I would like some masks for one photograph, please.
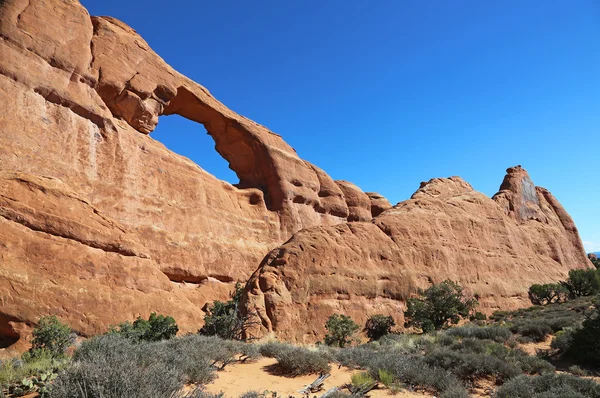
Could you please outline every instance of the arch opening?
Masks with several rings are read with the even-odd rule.
[[[231,183],[233,185],[239,184],[240,180],[235,172],[229,168],[229,163],[215,150],[215,141],[208,133],[203,124],[191,120],[177,114],[159,116],[159,124],[151,134],[151,137],[162,143],[170,150],[180,155],[188,158],[198,165],[204,170],[221,180]]]

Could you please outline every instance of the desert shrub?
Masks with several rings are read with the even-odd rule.
[[[58,356],[48,350],[38,348],[33,356],[30,352],[25,352],[21,358],[16,358],[0,361],[0,392],[4,389],[13,396],[19,396],[34,392],[44,395],[50,387],[49,383],[56,377],[58,372],[69,364],[69,358],[65,356]]]
[[[600,293],[600,272],[595,269],[578,269],[569,271],[569,276],[566,282],[564,282],[564,286],[569,290],[571,296],[573,297],[592,296]]]
[[[69,398],[74,397],[88,398],[97,397],[168,397],[180,390],[184,383],[206,384],[214,378],[216,367],[221,368],[235,360],[241,355],[258,355],[258,349],[250,349],[250,344],[197,335],[193,335],[156,342],[147,342],[124,338],[117,334],[109,334],[87,340],[76,351],[73,358],[73,365],[60,374],[56,382],[56,390],[52,396]],[[189,397],[206,397],[198,391]],[[83,396],[79,391],[87,391]]]
[[[542,320],[538,320],[534,321],[528,321],[516,322],[510,329],[513,333],[517,333],[524,337],[536,342],[540,342],[545,340],[547,336],[553,332],[552,328],[550,326],[546,321]]]
[[[457,324],[461,318],[467,317],[478,304],[476,298],[468,298],[463,294],[463,290],[461,286],[455,282],[447,280],[439,284],[434,285],[425,290],[419,290],[420,297],[407,299],[407,310],[404,317],[408,320],[405,325],[407,328],[412,326],[420,328],[425,332],[441,329],[449,324]]]
[[[323,353],[307,349],[308,348],[290,346],[290,348],[282,350],[275,355],[279,369],[281,372],[291,376],[296,376],[320,373],[328,373],[331,369],[328,359]]]
[[[128,322],[120,323],[117,328],[112,327],[109,333],[113,334],[117,334],[123,337],[136,341],[143,341],[150,342],[154,341],[167,340],[175,337],[178,331],[178,327],[173,317],[169,316],[159,315],[153,312],[150,315],[148,320],[139,317],[132,323]]]
[[[569,328],[558,332],[553,338],[551,344],[551,348],[557,352],[558,354],[562,354],[568,351],[572,343],[574,330]]]
[[[60,322],[56,316],[47,316],[41,318],[32,333],[32,346],[30,352],[32,356],[44,350],[56,356],[62,356],[66,351],[75,341],[75,335],[69,326]]]
[[[507,342],[512,336],[512,332],[508,329],[504,327],[496,326],[477,327],[471,326],[464,326],[462,327],[455,327],[448,329],[445,333],[451,336],[462,337],[467,337],[491,340],[498,342]]]
[[[595,307],[595,312],[587,317],[580,328],[571,332],[569,347],[565,350],[565,355],[573,360],[577,363],[590,365],[596,367],[600,367],[600,302],[596,302]]]
[[[387,316],[379,314],[375,314],[368,318],[365,324],[364,330],[368,338],[372,340],[378,340],[385,335],[389,334],[391,330],[395,325],[395,321],[391,316]]]
[[[242,293],[244,288],[238,281],[233,291],[230,296],[230,300],[226,302],[216,301],[208,308],[204,318],[205,325],[198,331],[199,334],[207,336],[217,336],[224,339],[237,340],[245,340],[247,335],[247,331],[255,322],[252,314],[242,314],[239,305]]]
[[[373,375],[378,375],[381,370],[391,375],[393,379],[411,386],[416,386],[437,391],[443,394],[446,391],[463,392],[467,397],[465,388],[455,376],[446,370],[427,365],[422,358],[415,354],[407,354],[408,351],[413,351],[412,347],[408,350],[389,345],[377,347],[368,344],[344,349],[339,350],[336,357],[340,364],[352,368],[359,368],[368,370]],[[417,346],[422,343],[418,341]]]
[[[150,398],[167,397],[179,391],[183,385],[185,376],[181,366],[172,366],[178,360],[172,350],[157,349],[161,343],[136,343],[132,340],[113,335],[107,335],[88,340],[76,351],[72,365],[63,371],[56,380],[52,389],[50,396],[64,398],[127,397],[136,398],[148,397]]]
[[[600,384],[588,379],[584,379],[567,374],[547,374],[539,376],[519,376],[508,381],[499,388],[496,393],[496,398],[553,398],[557,397],[566,398],[600,398]]]
[[[558,302],[565,301],[568,297],[569,293],[569,289],[563,284],[557,283],[550,283],[548,284],[536,284],[532,285],[529,289],[529,297],[532,303],[536,305],[544,305],[549,304],[554,302]]]
[[[356,373],[351,376],[351,382],[353,387],[358,388],[371,384],[375,382],[375,380],[369,373],[365,372],[359,372],[361,373]]]
[[[239,398],[261,398],[265,396],[265,394],[261,393],[258,391],[254,390],[250,390],[242,394]]]
[[[382,383],[385,387],[389,388],[391,387],[394,380],[394,378],[391,372],[387,371],[384,369],[378,369],[377,376],[378,380],[382,382]]]
[[[328,319],[325,325],[327,332],[325,338],[325,344],[332,346],[337,346],[342,348],[351,343],[352,337],[360,328],[350,317],[338,314],[333,314]]]
[[[288,343],[284,343],[276,341],[270,341],[260,345],[259,350],[260,354],[265,357],[272,358],[276,358],[278,354],[282,353],[284,351],[293,349],[294,347]]]
[[[589,374],[589,372],[577,365],[571,365],[568,369],[569,373],[573,374],[573,375],[582,377],[584,376],[588,376]]]
[[[480,321],[486,321],[487,319],[487,317],[484,313],[477,311],[469,317],[469,319],[471,322]]]
[[[515,364],[490,355],[480,354],[464,351],[454,351],[448,348],[438,348],[429,353],[425,354],[424,360],[429,366],[441,368],[450,371],[463,381],[471,381],[486,376],[492,376],[499,380],[504,380],[513,377],[521,373],[521,369]]]

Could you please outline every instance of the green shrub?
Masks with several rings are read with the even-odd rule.
[[[573,375],[582,377],[583,376],[587,376],[590,374],[586,370],[577,365],[571,365],[568,369],[569,373],[573,374]]]
[[[239,305],[240,299],[244,289],[241,284],[237,282],[233,291],[230,296],[230,300],[226,302],[216,301],[209,307],[204,317],[205,324],[197,333],[207,336],[217,336],[224,339],[237,340],[245,340],[247,331],[254,323],[252,314],[242,314]]]
[[[337,346],[342,348],[352,342],[352,336],[361,328],[350,317],[338,314],[334,314],[330,316],[325,325],[327,332],[325,339],[325,344],[332,346]]]
[[[454,327],[445,331],[446,334],[457,337],[466,337],[491,340],[498,342],[507,342],[512,336],[512,332],[508,329],[504,327],[496,326],[474,327],[476,326],[464,326],[460,327]]]
[[[393,376],[390,372],[383,369],[378,369],[378,380],[381,381],[384,386],[390,389],[394,380]]]
[[[365,372],[359,372],[361,373],[356,373],[351,376],[351,382],[353,387],[358,388],[368,385],[372,384],[376,381],[375,380],[369,373]]]
[[[530,321],[516,322],[510,329],[513,333],[517,333],[524,337],[536,342],[541,342],[545,340],[549,334],[551,334],[553,331],[549,324],[543,320],[534,320]]]
[[[559,354],[563,354],[568,351],[572,343],[574,329],[566,329],[558,332],[553,338],[551,344],[551,348]]]
[[[565,355],[578,363],[589,365],[595,367],[600,367],[600,302],[596,302],[595,307],[595,312],[587,317],[580,328],[571,332],[569,346],[566,350]]]
[[[478,311],[471,315],[469,319],[471,322],[480,321],[485,321],[487,320],[487,316],[483,313]]]
[[[260,355],[270,358],[276,358],[278,354],[282,353],[284,351],[293,349],[294,347],[288,343],[284,343],[276,341],[270,341],[259,346]]]
[[[546,374],[544,375],[531,377],[522,375],[508,381],[497,390],[496,398],[553,398],[557,397],[564,398],[600,398],[600,384],[588,379],[584,379],[567,374]]]
[[[69,326],[60,322],[57,317],[53,315],[40,318],[38,324],[34,329],[32,333],[33,338],[30,353],[34,355],[41,350],[45,350],[56,356],[62,356],[66,351],[75,341],[75,335]]]
[[[395,321],[391,316],[387,316],[379,314],[375,314],[368,318],[365,324],[364,330],[368,338],[372,340],[378,340],[385,335],[389,334],[391,330],[395,325]]]
[[[569,271],[569,275],[568,279],[564,284],[569,291],[571,296],[573,297],[592,296],[600,293],[600,272],[595,269],[577,269]]]
[[[432,340],[410,335],[410,340],[406,339],[401,342],[411,341],[411,344],[401,344],[397,347],[392,345],[378,345],[367,344],[356,347],[342,349],[337,352],[336,358],[340,364],[352,368],[366,369],[375,376],[382,370],[392,375],[393,379],[406,384],[434,390],[440,392],[443,397],[445,393],[454,394],[461,392],[462,395],[447,395],[451,396],[467,397],[466,389],[456,377],[447,370],[427,365],[422,358],[414,354],[419,350],[428,345]]]
[[[107,397],[153,398],[168,397],[178,392],[183,386],[185,375],[181,366],[176,366],[180,358],[176,357],[175,353],[166,349],[164,343],[137,343],[131,339],[126,339],[116,335],[107,335],[85,341],[75,353],[73,364],[62,372],[56,380],[50,394],[51,398],[84,398]]]
[[[58,372],[69,364],[69,359],[65,356],[57,356],[53,353],[44,349],[37,349],[34,355],[29,352],[24,353],[21,359],[14,358],[0,362],[0,390],[5,389],[14,396],[19,396],[28,393],[35,392],[46,394],[49,386],[49,382],[55,378]]]
[[[137,341],[144,341],[148,342],[166,340],[175,337],[178,331],[178,327],[173,317],[169,316],[158,315],[154,312],[150,314],[148,321],[139,317],[132,323],[128,322],[122,323],[116,328],[112,328],[109,333],[117,334],[123,337]]]
[[[419,291],[420,297],[407,299],[407,310],[404,317],[408,320],[405,325],[407,328],[412,326],[420,328],[425,332],[441,329],[449,324],[457,324],[461,318],[467,317],[478,304],[476,298],[465,298],[462,287],[455,282],[447,280],[439,284],[434,285],[423,291]]]
[[[328,373],[331,369],[328,359],[323,353],[300,347],[293,347],[283,350],[277,354],[275,358],[277,359],[279,370],[283,373],[290,376],[296,376],[321,373]]]
[[[529,289],[529,297],[532,303],[536,305],[544,305],[556,302],[566,301],[567,297],[568,299],[569,290],[564,284],[556,283],[551,283],[549,284],[536,284],[532,285]]]

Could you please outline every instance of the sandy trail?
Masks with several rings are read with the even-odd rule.
[[[206,390],[213,393],[223,392],[227,398],[236,398],[249,390],[277,392],[277,396],[286,398],[290,396],[300,397],[301,395],[298,391],[315,380],[317,375],[290,377],[276,375],[269,372],[268,367],[278,362],[271,358],[261,358],[254,362],[244,364],[240,363],[228,365],[226,369],[217,373],[218,377],[215,381],[206,386]],[[324,390],[316,394],[310,394],[319,396],[327,390],[333,387],[341,387],[351,381],[351,376],[355,371],[345,368],[338,369],[338,365],[333,364],[331,372],[331,376],[325,380]],[[368,395],[372,398],[394,397],[398,398],[431,397],[431,394],[403,391],[393,395],[386,389],[375,389]]]

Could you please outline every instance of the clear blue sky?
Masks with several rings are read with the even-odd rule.
[[[109,15],[122,20],[137,30],[161,57],[176,69],[208,88],[225,105],[281,134],[301,156],[327,171],[335,179],[351,180],[366,191],[378,191],[394,203],[409,198],[421,181],[458,174],[490,197],[497,191],[507,167],[521,163],[536,184],[550,189],[575,219],[587,249],[600,251],[600,4],[597,0],[420,1],[380,0],[198,1],[192,0],[150,1],[83,0],[92,15]],[[214,144],[203,128],[178,116],[162,117],[153,136],[174,151],[187,156],[218,177],[234,183],[237,179],[214,149]]]

